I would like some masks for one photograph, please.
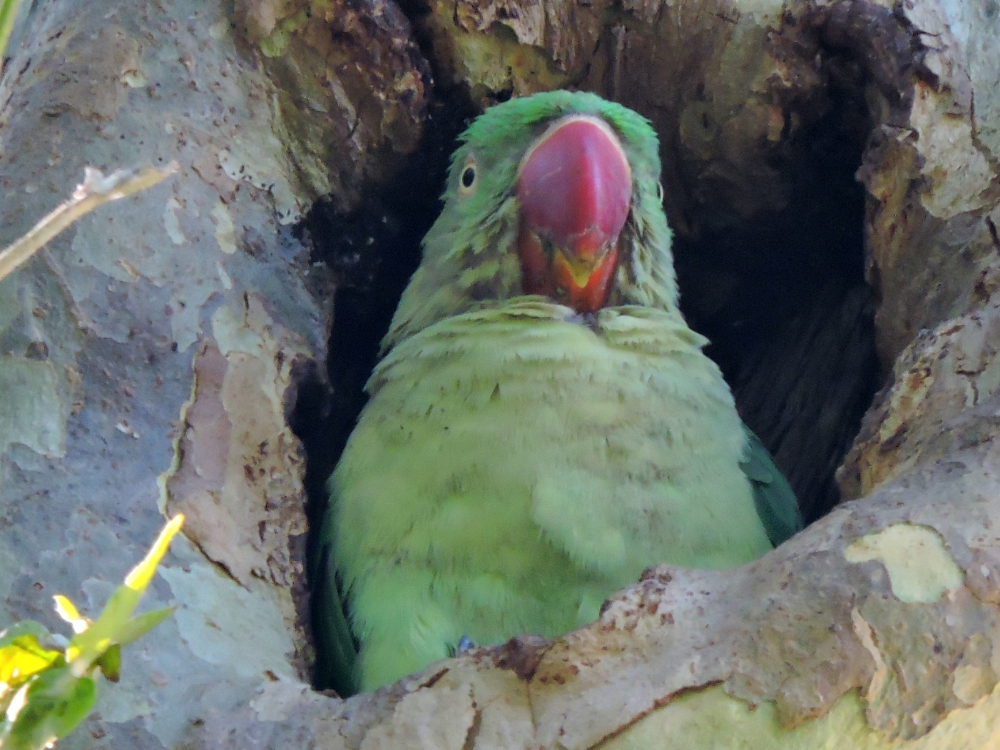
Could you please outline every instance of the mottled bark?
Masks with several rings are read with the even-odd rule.
[[[180,606],[175,619],[125,653],[123,677],[67,747],[589,748],[756,747],[989,747],[1000,731],[1000,455],[997,448],[1000,365],[999,62],[1000,13],[994,0],[923,0],[894,9],[867,2],[812,3],[489,1],[406,3],[414,29],[392,2],[237,4],[234,17],[214,5],[123,3],[54,2],[37,13],[4,73],[0,128],[3,240],[9,240],[62,198],[88,163],[101,168],[178,158],[184,171],[147,194],[101,209],[0,288],[0,585],[7,617],[48,620],[50,593],[85,594],[94,613],[159,528],[163,513],[182,509],[192,519],[149,598]],[[665,204],[678,236],[678,262],[687,313],[712,339],[745,409],[817,509],[834,497],[826,477],[840,457],[846,426],[879,362],[887,379],[838,475],[846,503],[764,558],[739,570],[715,572],[658,568],[607,605],[598,623],[550,643],[526,639],[443,663],[376,694],[343,701],[308,690],[304,587],[303,455],[287,423],[299,388],[322,388],[332,280],[288,228],[322,194],[341,212],[358,204],[367,186],[389,180],[423,133],[430,83],[428,57],[439,90],[467,91],[476,103],[566,84],[596,90],[649,115],[663,138]],[[871,336],[857,328],[868,303],[875,309]],[[857,226],[838,224],[857,207]]]
[[[393,5],[334,3],[295,27],[316,43],[296,45],[296,57],[268,57],[258,44],[269,14],[263,6],[238,8],[236,25],[226,4],[181,2],[53,2],[38,6],[5,67],[0,98],[0,245],[8,243],[68,195],[88,164],[104,170],[178,160],[181,173],[147,193],[101,208],[51,243],[48,249],[0,285],[0,553],[1,625],[30,616],[64,633],[52,610],[52,594],[65,592],[93,616],[154,538],[166,515],[187,514],[186,537],[177,540],[144,606],[177,604],[176,615],[125,654],[121,683],[102,685],[97,713],[59,747],[178,747],[208,715],[224,715],[247,703],[262,682],[308,680],[312,662],[305,571],[304,454],[287,422],[301,385],[324,382],[331,274],[309,262],[309,252],[291,230],[317,197],[328,195],[344,209],[357,202],[360,183],[383,174],[420,139],[429,77],[405,17]],[[297,68],[294,90],[273,68],[278,59]],[[378,63],[356,69],[357,50],[366,50]]]

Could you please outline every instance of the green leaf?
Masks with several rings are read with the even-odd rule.
[[[131,619],[116,633],[116,642],[121,645],[126,645],[134,641],[168,618],[176,610],[175,605],[146,612]]]
[[[151,580],[161,559],[166,552],[170,542],[183,523],[184,517],[179,514],[166,525],[143,560],[126,577],[124,585],[116,588],[98,619],[84,631],[76,634],[71,640],[65,656],[75,675],[80,676],[85,674],[104,651],[114,644],[122,642],[122,634],[134,641],[134,627],[130,625],[130,618]],[[146,630],[140,630],[139,635]]]
[[[106,606],[96,621],[88,628],[71,639],[66,651],[66,659],[77,676],[83,676],[104,651],[114,644],[116,634],[128,621],[139,602],[143,593],[125,586],[119,586],[112,594]]]
[[[0,649],[0,682],[12,688],[21,684],[38,672],[48,667],[64,656],[60,651],[45,648],[40,644],[36,633],[30,633],[12,638],[7,636],[11,629],[6,630],[2,639],[4,644]],[[47,637],[48,632],[41,628]]]
[[[15,623],[0,633],[0,649],[16,639],[25,635],[34,635],[38,639],[46,638],[51,634],[42,624],[32,620],[26,620]]]
[[[49,631],[38,622],[27,620],[16,623],[0,633],[0,715],[6,714],[10,706],[18,695],[18,689],[39,672],[53,665],[65,666],[62,650],[47,648],[41,645],[39,639],[47,641],[52,637]]]
[[[115,644],[110,647],[100,655],[96,662],[96,664],[107,679],[111,682],[116,683],[119,681],[121,668],[121,650],[119,645]]]
[[[90,712],[96,699],[96,685],[91,678],[74,676],[67,666],[47,670],[38,675],[20,689],[12,702],[0,734],[0,744],[6,750],[38,750],[69,734]]]
[[[96,665],[109,681],[118,682],[121,669],[121,645],[134,641],[170,616],[175,608],[167,607],[131,617],[168,546],[183,522],[183,516],[177,516],[168,523],[142,562],[130,572],[123,585],[116,588],[98,619],[92,624],[82,617],[69,599],[60,595],[55,596],[56,610],[61,617],[72,625],[75,633],[64,651],[44,647],[54,637],[40,624],[33,621],[20,622],[0,633],[0,745],[6,750],[41,750],[70,733],[89,713],[96,701],[96,685],[90,674]]]

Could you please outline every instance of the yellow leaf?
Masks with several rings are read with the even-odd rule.
[[[132,589],[143,591],[147,587],[153,576],[160,561],[166,552],[172,539],[180,529],[184,521],[184,514],[178,514],[165,526],[145,557],[139,564],[132,569],[125,580],[125,585]]]
[[[55,608],[58,615],[72,626],[74,633],[81,633],[86,630],[89,625],[88,621],[80,615],[74,604],[66,597],[62,595],[54,595]]]

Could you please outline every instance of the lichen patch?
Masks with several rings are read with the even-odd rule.
[[[65,424],[69,409],[60,398],[57,368],[51,362],[34,360],[8,355],[0,356],[0,456],[4,453],[11,444],[20,443],[39,454],[51,457],[59,457],[65,454],[66,428]]]
[[[884,565],[889,576],[893,594],[903,602],[936,602],[946,591],[958,589],[962,585],[963,573],[951,556],[939,535],[934,531],[926,527],[903,523],[894,525],[856,540],[844,552],[845,558],[850,564],[876,560]]]

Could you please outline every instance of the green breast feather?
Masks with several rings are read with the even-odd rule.
[[[494,644],[526,632],[554,637],[595,619],[603,600],[656,563],[715,568],[746,564],[801,527],[795,497],[757,439],[742,424],[718,368],[701,352],[706,340],[688,328],[676,307],[668,231],[659,204],[649,201],[659,169],[653,132],[638,115],[589,95],[556,92],[498,105],[481,118],[456,156],[441,221],[457,222],[454,194],[470,152],[476,157],[480,192],[488,189],[490,172],[518,164],[541,125],[568,112],[592,112],[612,123],[629,153],[634,181],[652,177],[652,186],[636,185],[622,242],[627,249],[607,305],[586,315],[541,296],[522,294],[516,262],[508,263],[517,211],[510,185],[497,184],[478,211],[458,206],[480,223],[478,234],[463,224],[434,227],[425,242],[425,259],[397,311],[384,356],[367,385],[371,397],[329,482],[331,501],[322,532],[324,584],[316,605],[321,648],[326,649],[326,680],[342,694],[376,688],[453,654],[463,636],[478,644]],[[492,141],[506,133],[504,107],[523,118],[531,101],[545,115],[536,127],[509,137],[506,150]],[[489,137],[491,151],[477,147],[476,137]],[[494,128],[475,130],[492,115]]]

